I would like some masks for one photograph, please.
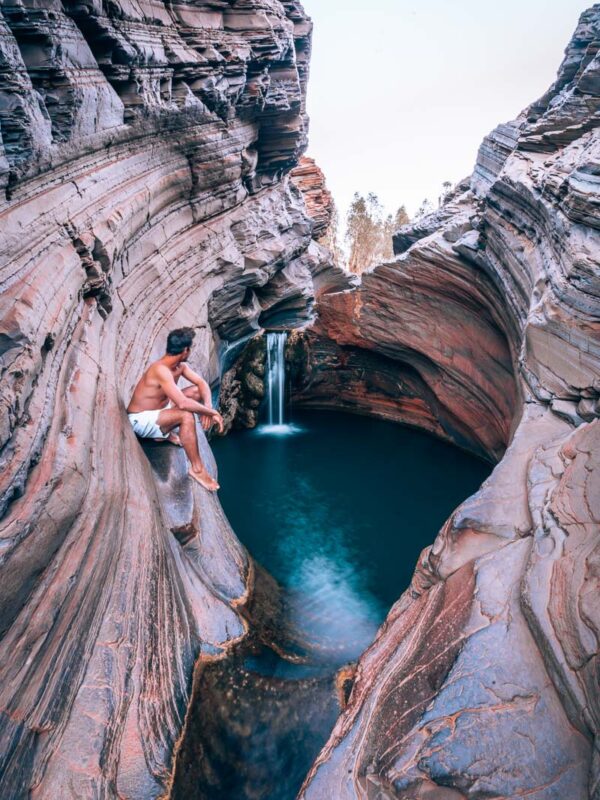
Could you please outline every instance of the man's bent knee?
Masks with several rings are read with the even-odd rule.
[[[197,402],[201,402],[200,389],[196,386],[192,386],[184,388],[183,392],[188,398],[192,399]]]

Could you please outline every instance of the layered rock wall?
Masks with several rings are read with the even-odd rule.
[[[128,425],[123,405],[147,360],[161,353],[168,329],[185,324],[197,328],[194,365],[216,379],[221,346],[259,330],[307,324],[317,296],[321,321],[296,340],[296,398],[308,405],[335,405],[419,425],[500,463],[478,493],[459,508],[421,559],[415,577],[360,664],[349,704],[304,787],[305,797],[600,798],[598,746],[599,407],[598,163],[599,5],[583,16],[553,88],[518,119],[494,131],[483,144],[469,190],[458,192],[436,216],[397,234],[398,259],[371,270],[354,289],[315,241],[300,193],[287,177],[306,143],[305,97],[311,25],[295,0],[222,0],[176,3],[5,2],[0,21],[0,253],[0,621],[0,794],[6,798],[157,797],[168,791],[173,753],[182,730],[194,660],[217,656],[247,632],[240,610],[251,589],[251,569],[215,498],[188,484],[182,454],[170,448],[141,451]]]
[[[246,632],[237,609],[249,592],[248,561],[214,498],[188,483],[180,456],[141,451],[123,407],[147,360],[163,353],[168,329],[189,324],[198,331],[192,361],[211,380],[217,377],[222,343],[250,334],[279,315],[298,325],[311,319],[315,276],[327,268],[312,252],[312,228],[301,195],[286,177],[305,147],[307,122],[304,110],[311,26],[298,2],[261,0],[165,3],[23,2],[2,5],[0,41],[0,232],[0,560],[0,695],[0,794],[4,798],[158,797],[167,791],[174,747],[181,733],[195,658],[215,656]]]
[[[333,198],[325,183],[325,176],[313,159],[303,155],[298,165],[292,170],[291,175],[293,181],[303,194],[306,202],[307,212],[314,222],[313,237],[318,240],[325,236],[331,224],[334,211],[334,205]]]
[[[309,268],[310,280],[304,282],[307,288],[306,297],[294,292],[287,296],[281,289],[281,280],[288,270],[284,270],[271,281],[268,288],[278,299],[274,312],[269,314],[267,324],[271,330],[285,330],[295,327],[296,321],[306,315],[306,310],[313,308],[313,294],[315,302],[325,295],[347,290],[356,284],[356,278],[334,263],[333,255],[326,245],[326,236],[331,226],[334,209],[332,197],[326,186],[324,174],[312,158],[302,157],[299,164],[291,172],[291,179],[304,198],[307,213],[313,224],[311,242],[301,260]],[[248,342],[238,341],[227,351],[223,366],[223,374],[220,386],[219,401],[224,420],[226,434],[232,428],[251,428],[257,425],[261,402],[266,393],[266,349],[264,337],[259,334]],[[299,330],[304,331],[300,336],[303,343],[307,325],[302,325],[289,340],[287,360],[295,363],[294,371],[304,374],[307,368],[299,363],[298,348]],[[296,287],[300,279],[291,286]]]
[[[423,552],[410,588],[393,608],[375,643],[361,659],[349,704],[305,784],[302,798],[435,798],[441,800],[532,797],[542,800],[600,798],[598,657],[600,630],[600,420],[600,140],[597,123],[600,98],[600,5],[583,14],[552,89],[513,122],[496,129],[482,144],[471,183],[433,216],[397,233],[397,258],[365,274],[359,287],[320,299],[320,320],[298,343],[297,400],[311,406],[332,405],[334,391],[346,407],[422,426],[499,461],[489,480],[454,513],[432,546]]]

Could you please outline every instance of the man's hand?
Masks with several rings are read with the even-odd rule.
[[[201,415],[200,419],[202,430],[206,432],[210,429],[213,424],[213,417],[208,415]]]
[[[211,422],[217,425],[218,432],[223,434],[224,426],[224,422],[222,417],[219,412],[214,412]]]
[[[217,426],[218,433],[222,433],[224,429],[224,422],[222,416],[218,412],[213,410],[211,414],[205,414],[201,415],[201,426],[204,431],[208,431],[215,423]]]

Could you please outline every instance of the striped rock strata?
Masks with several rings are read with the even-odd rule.
[[[286,177],[305,147],[307,121],[304,109],[311,26],[296,0],[221,0],[179,3],[76,0],[5,2],[0,19],[0,373],[0,795],[4,798],[154,798],[167,792],[175,745],[181,733],[196,657],[216,655],[246,633],[239,610],[251,587],[251,568],[216,499],[186,481],[181,452],[168,448],[142,452],[128,424],[123,405],[146,362],[163,352],[167,330],[189,324],[198,331],[192,362],[212,380],[218,378],[221,345],[279,319],[295,325],[310,321],[316,285],[326,284],[327,261],[317,248],[301,195]]]
[[[293,343],[296,401],[309,406],[334,405],[418,425],[498,462],[489,480],[453,514],[431,547],[423,552],[410,587],[393,608],[375,642],[360,661],[350,701],[302,789],[303,800],[378,798],[454,800],[525,797],[537,800],[600,799],[600,694],[598,690],[600,622],[600,313],[600,4],[583,14],[552,89],[512,123],[498,127],[482,144],[470,185],[432,217],[397,234],[397,258],[364,274],[359,287],[320,298],[318,323]]]
[[[326,185],[324,174],[313,159],[303,155],[298,165],[292,170],[291,175],[293,181],[304,195],[307,211],[314,223],[313,236],[318,240],[326,234],[331,223],[334,210],[333,198]]]

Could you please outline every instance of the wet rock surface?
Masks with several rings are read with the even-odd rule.
[[[315,407],[333,406],[335,395],[346,408],[422,426],[498,461],[491,478],[449,518],[433,545],[422,552],[411,586],[393,608],[375,643],[360,660],[348,705],[306,781],[300,797],[310,800],[358,798],[537,798],[541,800],[584,800],[600,796],[598,670],[600,521],[599,408],[600,345],[599,190],[595,177],[599,154],[596,81],[600,30],[600,5],[583,14],[552,89],[514,122],[497,128],[482,144],[471,183],[431,216],[396,236],[396,259],[365,274],[359,287],[320,298],[318,323],[297,339],[294,360],[296,402]]]
[[[225,372],[221,381],[219,399],[219,405],[224,421],[224,435],[232,429],[249,428],[255,427],[258,421],[259,409],[265,394],[266,356],[266,341],[264,336],[256,336],[243,349],[234,366]]]

